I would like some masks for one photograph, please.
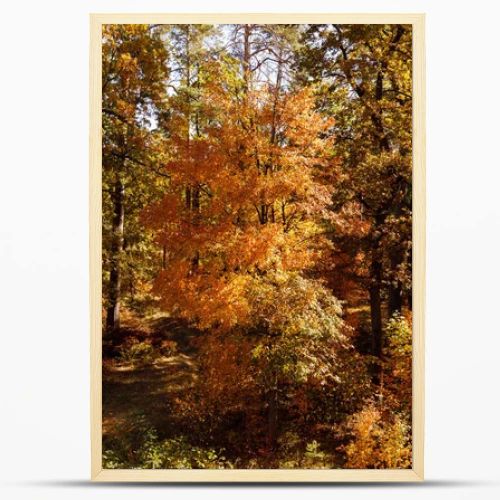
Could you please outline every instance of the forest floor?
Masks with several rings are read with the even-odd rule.
[[[142,320],[140,326],[133,320],[126,321],[119,335],[104,341],[103,382],[103,438],[111,438],[117,433],[122,432],[127,423],[136,420],[139,413],[163,436],[175,433],[176,418],[173,409],[175,399],[181,399],[193,386],[197,378],[196,349],[190,342],[198,333],[179,320],[159,316]]]
[[[177,427],[182,424],[176,408],[175,402],[185,400],[196,383],[198,375],[198,365],[196,339],[200,334],[199,330],[189,327],[185,322],[161,314],[140,318],[127,313],[123,315],[122,327],[117,334],[103,339],[103,438],[106,440],[130,431],[129,427],[135,423],[142,417],[157,431],[160,437],[176,435]],[[360,316],[368,313],[364,309],[354,307],[347,310],[348,322],[354,325],[358,323]]]
[[[103,338],[103,449],[106,456],[106,468],[115,468],[115,456],[119,458],[119,467],[144,468],[144,457],[149,457],[162,450],[158,443],[176,442],[175,457],[185,460],[188,453],[196,448],[198,454],[203,457],[213,448],[220,457],[227,457],[230,463],[245,467],[254,467],[257,462],[265,468],[273,468],[282,463],[287,467],[305,466],[313,458],[301,448],[303,442],[294,441],[279,455],[270,454],[260,428],[248,436],[241,434],[239,416],[230,415],[222,428],[209,429],[216,434],[215,441],[220,447],[206,441],[206,428],[197,426],[193,403],[196,399],[203,375],[199,348],[202,332],[191,327],[185,322],[157,312],[149,316],[140,317],[124,310],[120,330]],[[316,457],[315,466],[337,467],[342,460],[334,445],[325,447]],[[316,440],[328,442],[332,429],[330,424],[301,437],[307,445],[315,446]],[[346,318],[351,325],[359,328],[367,311],[362,307],[346,309]],[[213,465],[214,458],[202,459],[204,465]],[[154,436],[152,449],[148,440],[152,432]],[[260,439],[264,443],[256,447],[252,445]],[[360,345],[361,351],[368,348]]]

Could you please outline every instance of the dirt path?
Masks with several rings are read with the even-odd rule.
[[[154,345],[158,345],[166,339],[177,343],[177,352],[170,356],[160,356],[147,363],[133,363],[120,361],[120,358],[107,358],[103,368],[103,437],[111,437],[114,432],[139,414],[144,415],[149,423],[162,435],[167,435],[175,431],[175,414],[172,401],[193,386],[197,376],[196,363],[194,357],[195,351],[189,341],[198,333],[181,322],[166,317],[148,321],[147,328],[140,330],[125,327],[121,338],[116,340],[115,352],[126,338],[148,339]]]

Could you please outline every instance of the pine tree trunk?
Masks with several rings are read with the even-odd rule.
[[[243,53],[243,59],[242,64],[243,68],[243,72],[244,88],[245,94],[249,91],[250,69],[250,45],[251,27],[247,24],[245,24],[244,27]]]

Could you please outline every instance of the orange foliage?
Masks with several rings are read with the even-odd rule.
[[[363,469],[372,468],[378,469],[383,468],[395,469],[410,468],[412,453],[409,425],[398,415],[391,418],[386,417],[380,410],[373,405],[369,405],[360,412],[349,418],[346,428],[351,432],[352,438],[349,444],[340,448],[346,455],[347,459],[345,468]]]
[[[288,272],[303,271],[316,263],[329,245],[317,224],[330,215],[326,208],[332,191],[325,172],[334,171],[332,134],[324,134],[332,127],[332,120],[324,118],[314,111],[314,99],[311,91],[306,89],[296,93],[281,93],[270,87],[250,91],[242,97],[230,92],[212,75],[198,104],[209,118],[197,135],[190,133],[188,125],[180,126],[170,140],[171,159],[164,168],[171,176],[171,188],[162,201],[145,209],[143,220],[156,231],[158,241],[168,249],[168,263],[157,279],[154,290],[160,297],[164,307],[194,322],[201,328],[217,327],[223,330],[252,324],[253,311],[248,298],[266,272]]]

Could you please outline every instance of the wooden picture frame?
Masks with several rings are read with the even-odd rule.
[[[90,287],[91,339],[91,477],[93,481],[207,482],[351,482],[422,481],[424,477],[424,337],[425,303],[425,83],[424,14],[327,14],[90,14]],[[101,327],[102,323],[101,282],[102,237],[101,164],[101,30],[103,24],[161,23],[166,24],[240,23],[243,22],[277,24],[283,23],[298,24],[306,23],[373,24],[411,24],[413,28],[413,250],[413,404],[412,409],[413,469],[366,469],[361,470],[345,469],[323,470],[308,469],[210,470],[161,469],[155,470],[111,470],[102,468],[102,358]]]

